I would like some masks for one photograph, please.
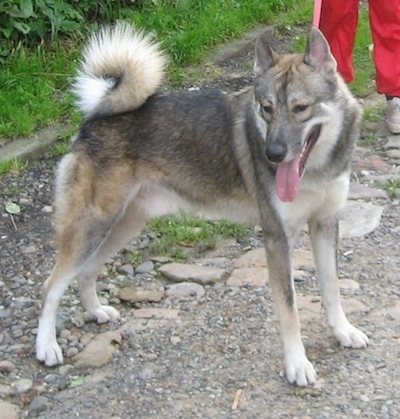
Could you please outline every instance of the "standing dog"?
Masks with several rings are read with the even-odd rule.
[[[77,277],[82,304],[92,318],[101,323],[117,320],[118,312],[113,308],[99,304],[95,286],[98,269],[105,261],[141,230],[147,219],[181,210],[192,210],[210,217],[258,223],[262,226],[273,298],[279,315],[288,382],[303,386],[316,382],[316,372],[306,356],[301,337],[290,259],[294,238],[303,224],[308,222],[324,307],[334,334],[342,346],[357,348],[368,346],[368,337],[347,321],[340,304],[336,265],[336,252],[338,232],[338,212],[345,204],[348,187],[352,152],[359,134],[360,112],[359,106],[336,71],[336,63],[322,34],[315,28],[309,31],[305,55],[276,55],[263,35],[256,42],[255,85],[239,93],[227,95],[215,90],[160,92],[166,59],[158,45],[141,32],[136,32],[127,24],[119,23],[92,37],[84,52],[82,67],[74,86],[85,120],[68,154],[63,158],[58,168],[55,203],[56,213],[55,223],[58,251],[55,267],[44,285],[43,300],[37,339],[37,358],[49,366],[63,363],[62,351],[57,343],[55,330],[56,312],[61,296],[71,281]]]

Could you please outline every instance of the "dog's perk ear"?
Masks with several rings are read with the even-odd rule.
[[[276,64],[276,53],[272,49],[269,44],[267,37],[267,33],[262,33],[258,38],[256,42],[255,51],[255,57],[256,57],[254,65],[254,72],[257,77],[262,76],[270,68]]]
[[[331,52],[329,45],[326,39],[320,30],[316,27],[312,27],[308,34],[306,50],[304,58],[304,63],[312,67],[318,71],[328,71],[335,72],[337,68],[337,63]]]

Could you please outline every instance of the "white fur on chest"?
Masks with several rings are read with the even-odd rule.
[[[273,203],[277,211],[281,218],[282,222],[289,237],[294,236],[311,218],[321,220],[331,217],[343,208],[346,202],[349,185],[349,173],[346,172],[339,177],[328,183],[322,183],[317,179],[303,177],[298,197],[292,202],[283,202],[275,195]]]

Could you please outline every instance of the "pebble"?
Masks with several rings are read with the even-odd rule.
[[[163,299],[164,295],[164,291],[142,290],[134,288],[129,287],[125,287],[120,289],[118,295],[121,300],[129,302],[134,304],[141,302],[159,302]]]
[[[45,411],[49,402],[49,401],[46,397],[42,396],[36,396],[31,402],[29,406],[29,411],[35,413],[39,413]]]
[[[151,261],[147,261],[143,263],[136,267],[136,274],[145,274],[154,271],[154,263]]]
[[[74,347],[70,347],[67,351],[66,353],[66,357],[69,358],[71,358],[79,353],[79,352],[78,348]]]
[[[127,275],[133,276],[134,274],[134,267],[130,264],[124,264],[118,268],[118,272],[122,274]]]
[[[22,378],[24,379],[20,379],[14,382],[13,385],[18,393],[21,394],[26,393],[32,389],[33,387],[33,382],[32,380],[27,378]]]
[[[159,272],[160,272],[168,278],[172,280],[181,282],[184,281],[190,281],[197,282],[203,285],[207,284],[211,284],[221,279],[226,272],[226,269],[221,269],[209,267],[177,263],[170,263],[164,265],[159,268]]]
[[[0,362],[0,372],[7,373],[9,373],[13,371],[16,367],[14,363],[11,361],[5,360]]]
[[[198,300],[204,296],[205,292],[204,287],[196,283],[183,282],[176,284],[169,285],[166,291],[166,296],[170,298],[177,298],[194,297]]]
[[[0,401],[0,418],[3,419],[18,419],[19,415],[19,410],[18,406],[11,403]]]

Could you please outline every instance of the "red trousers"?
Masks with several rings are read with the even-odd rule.
[[[373,55],[376,71],[376,85],[378,93],[400,97],[400,0],[369,0],[369,16],[371,32],[374,45]],[[359,0],[322,0],[322,6],[319,27],[329,42],[332,52],[338,63],[338,70],[347,83],[354,79],[353,58],[353,49],[358,21]]]

